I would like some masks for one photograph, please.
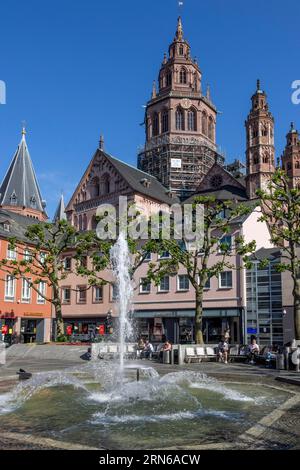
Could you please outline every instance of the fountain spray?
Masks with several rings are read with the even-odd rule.
[[[113,268],[113,273],[115,277],[118,292],[117,295],[117,299],[119,322],[119,333],[120,355],[120,364],[121,374],[123,377],[124,365],[125,342],[131,338],[133,331],[129,316],[132,309],[132,304],[133,292],[132,281],[130,277],[130,269],[131,263],[129,250],[127,241],[123,232],[121,232],[117,241],[111,249],[110,256]]]

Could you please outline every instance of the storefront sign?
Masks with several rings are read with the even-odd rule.
[[[43,317],[44,315],[44,313],[40,312],[25,312],[24,311],[23,316],[39,317]]]

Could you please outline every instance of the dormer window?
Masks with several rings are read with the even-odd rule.
[[[35,196],[32,196],[30,199],[30,205],[32,208],[36,208],[36,200]]]
[[[13,192],[10,198],[10,201],[11,205],[17,205],[17,197],[15,192]]]
[[[3,226],[4,231],[9,232],[10,232],[10,224],[6,223],[4,223]]]

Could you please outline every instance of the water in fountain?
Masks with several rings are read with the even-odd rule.
[[[132,309],[132,300],[133,294],[132,281],[130,277],[130,269],[131,263],[129,250],[127,241],[123,232],[121,232],[117,241],[111,249],[111,253],[110,254],[113,267],[113,272],[116,280],[116,284],[118,292],[117,298],[118,304],[119,328],[120,358],[121,377],[123,376],[124,366],[125,340],[132,338],[132,327],[129,316]]]

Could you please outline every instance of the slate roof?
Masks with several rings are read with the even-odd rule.
[[[65,211],[65,207],[63,195],[61,195],[58,206],[57,207],[54,215],[53,220],[54,223],[58,221],[64,220],[68,220],[67,219]]]
[[[123,177],[134,191],[141,193],[154,199],[156,199],[167,204],[172,204],[180,201],[176,196],[169,197],[171,196],[168,193],[168,189],[164,186],[153,176],[147,173],[140,170],[133,166],[121,161],[107,153],[103,152],[106,157],[117,170]],[[150,184],[146,186],[142,181],[148,180]]]
[[[39,220],[16,213],[8,210],[0,209],[0,238],[8,239],[9,238],[15,238],[18,240],[30,243],[33,243],[26,239],[25,234],[29,226],[36,224],[41,223]],[[4,227],[5,223],[9,225],[9,231],[5,230]]]
[[[103,149],[97,149],[80,181],[67,205],[66,210],[68,211],[75,194],[90,171],[93,165],[95,158],[102,155],[104,156],[125,180],[134,192],[142,194],[160,202],[170,205],[180,202],[178,197],[174,195],[169,195],[169,190],[164,186],[153,176],[131,165],[122,161],[103,151]],[[149,183],[147,186],[146,181],[147,179]]]
[[[25,137],[25,130],[23,129],[22,134],[22,138],[20,143],[0,187],[0,206],[14,206],[30,208],[43,212],[45,212],[45,201],[43,201],[33,166],[28,149]]]
[[[187,200],[183,201],[186,203],[191,202],[197,196],[214,196],[217,200],[221,201],[228,200],[236,200],[242,202],[249,200],[247,196],[246,189],[245,189],[230,185],[225,185],[217,189],[207,190],[203,191],[199,191],[191,196]]]

